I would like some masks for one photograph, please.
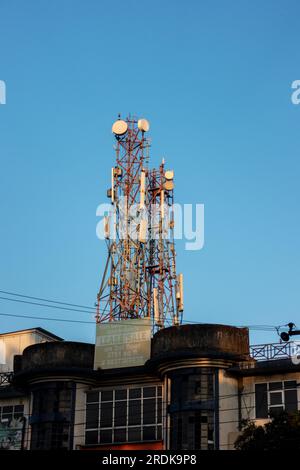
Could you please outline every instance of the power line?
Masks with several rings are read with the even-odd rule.
[[[77,304],[67,302],[63,301],[59,301],[51,299],[42,298],[13,292],[9,291],[0,290],[0,293],[8,295],[14,296],[31,299],[40,301],[45,302],[58,304],[81,308],[86,309],[91,309],[94,311],[96,306],[88,306]]]
[[[23,315],[14,314],[2,313],[1,311],[0,316],[22,318],[40,320],[51,321],[66,322],[70,323],[89,324],[95,324],[95,322],[94,321],[74,320],[57,318],[41,317],[37,316]]]
[[[53,321],[63,322],[89,324],[95,324],[95,321],[75,320],[58,318],[34,316],[30,315],[4,313],[0,313],[0,316],[2,316],[20,318],[34,319],[38,320]],[[247,328],[251,330],[260,331],[272,331],[276,328],[274,327],[268,327],[268,329],[264,328],[261,326],[257,325],[256,327],[254,326],[236,326],[239,328]],[[202,322],[184,321],[183,324],[195,324],[200,325],[205,323]],[[120,324],[120,326],[124,326],[124,324]],[[91,312],[85,312],[88,313],[93,313]],[[1,297],[0,297],[1,300],[3,298]]]
[[[53,308],[59,310],[70,311],[80,313],[85,313],[89,314],[94,313],[91,311],[77,310],[72,308],[62,307],[57,306],[53,305],[48,305],[40,303],[33,302],[16,299],[12,299],[5,297],[0,296],[1,301],[2,300],[20,303],[23,303],[40,307]],[[267,325],[237,325],[237,327],[242,328],[247,328],[254,331],[276,331],[277,326]],[[204,322],[200,322],[188,320],[184,320],[181,324],[204,324]],[[59,319],[47,318],[43,318],[43,319],[51,321],[51,320],[56,321],[63,321]],[[68,320],[71,322],[80,323],[80,321]],[[31,317],[34,318],[39,319],[39,317]],[[6,316],[10,316],[7,313]],[[93,321],[89,323],[94,323]],[[16,316],[18,315],[13,315]],[[20,316],[21,317],[24,315]],[[87,322],[82,322],[85,323]]]
[[[43,303],[39,303],[28,301],[17,299],[13,299],[6,297],[4,297],[0,296],[0,299],[3,300],[20,303],[23,303],[31,305],[40,306],[48,308],[52,308],[60,310],[65,310],[80,313],[86,313],[90,314],[92,313],[91,311],[79,310],[73,308],[65,307],[61,307],[53,305],[48,305]],[[94,312],[96,312],[96,306],[94,309]]]

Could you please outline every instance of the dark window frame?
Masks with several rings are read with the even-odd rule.
[[[162,405],[162,384],[151,384],[144,385],[122,386],[114,388],[102,388],[96,391],[87,391],[86,396],[86,414],[88,406],[98,404],[99,408],[98,423],[97,428],[87,427],[87,418],[85,421],[86,444],[88,444],[92,432],[97,432],[97,442],[93,443],[98,445],[105,444],[110,444],[140,442],[144,442],[144,436],[151,436],[150,427],[155,428],[155,438],[146,441],[157,441],[162,439],[163,406]],[[101,426],[101,411],[108,403],[112,403],[112,415],[111,426]],[[155,406],[154,419],[146,423],[144,412],[144,404],[154,400]],[[139,404],[140,412],[140,420],[130,421],[130,404],[134,403]],[[126,420],[117,419],[115,412],[117,407],[116,403],[126,403]],[[104,442],[101,438],[101,434],[108,436],[111,430],[111,439],[109,443],[107,438]],[[89,400],[89,394],[96,397],[98,393],[98,402]],[[106,399],[112,391],[112,400],[107,402]],[[131,439],[130,434],[138,436],[136,439]],[[125,429],[125,439],[123,433]],[[105,400],[102,400],[103,395]]]
[[[24,404],[14,404],[10,405],[1,405],[0,408],[0,423],[4,423],[9,422],[13,419],[19,419],[24,417]],[[8,410],[4,411],[2,410],[9,408],[12,410],[10,412],[6,411]],[[20,410],[16,410],[17,407]],[[22,412],[21,410],[22,407]]]
[[[297,411],[299,408],[298,403],[297,380],[275,380],[277,381],[260,382],[256,382],[254,387],[255,399],[255,419],[269,419],[272,414],[275,414],[283,410],[290,412]],[[281,395],[281,401],[275,402],[279,395]],[[290,400],[287,399],[289,395]]]

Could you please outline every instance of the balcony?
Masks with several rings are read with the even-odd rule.
[[[287,342],[285,343],[273,343],[256,345],[250,346],[250,356],[257,361],[265,361],[282,359],[286,359],[294,357],[294,358],[300,355],[300,342]]]
[[[9,385],[11,382],[13,376],[13,372],[0,372],[0,386],[2,386]]]

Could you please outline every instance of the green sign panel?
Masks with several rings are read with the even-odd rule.
[[[128,367],[138,366],[142,365],[150,358],[151,346],[151,319],[129,319],[107,323],[101,323],[96,325],[96,337],[95,354],[94,369],[106,369]]]

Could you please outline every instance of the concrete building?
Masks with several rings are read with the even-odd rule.
[[[269,413],[284,409],[291,412],[298,409],[299,395],[300,365],[292,360],[291,343],[249,347],[248,329],[229,326],[228,325],[185,325],[163,329],[154,335],[151,341],[150,357],[142,364],[132,367],[94,368],[95,346],[90,344],[60,341],[46,342],[32,345],[14,357],[14,371],[9,383],[0,388],[0,419],[21,418],[20,402],[24,404],[22,424],[18,437],[12,439],[25,449],[175,449],[179,450],[212,449],[232,449],[239,433],[241,421],[247,417],[262,424],[269,419]],[[4,446],[10,448],[10,441],[4,436]]]
[[[26,424],[24,417],[29,415],[30,411],[30,401],[28,395],[22,391],[15,390],[10,384],[13,376],[14,362],[14,356],[22,354],[27,347],[36,344],[41,344],[47,342],[52,342],[63,341],[61,338],[42,328],[39,327],[35,328],[9,332],[0,334],[0,448],[11,449],[20,449],[25,438]]]
[[[48,341],[61,341],[63,339],[46,330],[42,328],[38,327],[37,328],[27,329],[4,333],[0,333],[0,372],[5,373],[13,371],[13,362],[14,356],[18,354],[22,354],[23,350],[30,345],[35,344],[42,343]]]

